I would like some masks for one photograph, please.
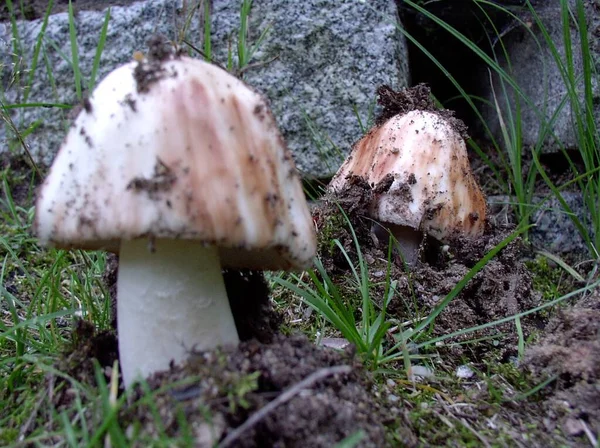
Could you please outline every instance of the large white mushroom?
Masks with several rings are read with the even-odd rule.
[[[130,385],[139,375],[146,376],[184,359],[191,349],[209,349],[218,345],[237,344],[238,338],[221,275],[221,267],[279,270],[307,268],[317,249],[312,221],[292,157],[282,139],[265,100],[243,82],[214,65],[190,58],[168,55],[159,60],[146,60],[128,63],[114,70],[98,85],[73,124],[40,191],[36,207],[35,229],[41,243],[61,248],[106,249],[120,254],[117,298],[119,351],[125,385]]]
[[[374,231],[387,240],[386,231],[390,231],[398,242],[399,249],[407,263],[411,265],[416,263],[420,243],[425,233],[443,242],[455,236],[474,237],[481,235],[484,230],[486,214],[486,201],[471,171],[464,140],[461,135],[445,117],[435,111],[413,110],[393,116],[383,123],[373,128],[360,140],[334,177],[328,187],[331,192],[338,193],[346,186],[349,176],[360,176],[374,188],[374,197],[369,211],[370,217],[378,221],[373,227]]]

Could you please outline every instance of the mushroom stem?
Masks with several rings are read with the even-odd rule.
[[[155,241],[151,251],[147,240],[140,239],[121,242],[117,290],[118,334],[121,367],[124,383],[127,387],[140,376],[145,378],[157,371],[168,369],[171,361],[177,363],[185,359],[192,350],[201,350],[229,344],[236,345],[239,340],[222,277],[218,248],[205,246],[194,241],[160,239]]]
[[[387,223],[373,223],[371,229],[372,233],[376,236],[379,241],[387,247],[389,240],[390,232],[396,240],[395,248],[399,253],[408,266],[415,266],[419,257],[419,250],[423,237],[423,233],[410,227]]]

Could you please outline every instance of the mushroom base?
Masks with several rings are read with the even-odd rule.
[[[122,241],[121,246],[117,287],[118,337],[121,368],[125,385],[129,385],[140,376],[145,378],[158,371],[168,369],[171,362],[179,363],[187,357],[192,350],[210,349],[220,345],[237,344],[239,339],[225,289],[217,247],[205,247],[195,241],[175,240],[155,240],[150,248],[148,240]]]
[[[423,233],[410,227],[386,223],[372,223],[371,232],[377,237],[378,241],[387,247],[389,240],[389,232],[393,235],[396,241],[395,248],[404,261],[409,266],[415,266],[419,258],[419,251],[421,243],[423,239]]]

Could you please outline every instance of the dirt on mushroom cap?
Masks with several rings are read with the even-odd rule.
[[[161,63],[176,56],[175,49],[171,43],[165,36],[159,35],[153,35],[148,41],[148,52],[146,58],[139,61],[134,71],[134,75],[137,85],[137,92],[148,92],[152,85],[167,75],[167,74]]]
[[[426,84],[420,83],[413,87],[403,89],[399,91],[394,91],[390,86],[384,85],[377,88],[378,102],[382,107],[381,113],[377,116],[375,122],[377,126],[381,125],[394,116],[400,114],[404,114],[414,110],[419,110],[432,112],[438,114],[448,122],[452,128],[466,140],[469,138],[467,131],[467,127],[464,122],[455,116],[455,112],[451,110],[438,108],[432,98],[431,94],[431,90]]]
[[[464,139],[447,119],[435,112],[420,109],[397,114],[378,126],[372,127],[353,147],[351,154],[341,166],[327,187],[328,191],[336,192],[343,188],[349,175],[361,176],[371,185],[384,183],[389,188],[377,195],[373,202],[369,215],[380,222],[409,227],[415,230],[421,230],[444,242],[455,232],[474,237],[482,234],[487,212],[485,198],[471,171]],[[394,176],[390,186],[384,179],[390,174]]]

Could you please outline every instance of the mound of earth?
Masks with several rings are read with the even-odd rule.
[[[346,188],[334,195],[328,194],[312,209],[319,236],[319,257],[335,284],[344,289],[350,268],[346,255],[356,267],[359,259],[356,247],[357,241],[373,285],[383,284],[389,268],[391,281],[397,281],[396,293],[387,310],[387,315],[402,322],[428,316],[481,259],[511,234],[511,228],[495,227],[487,222],[485,234],[475,240],[456,239],[445,245],[424,235],[420,248],[420,261],[414,266],[406,267],[394,249],[391,253],[392,264],[388,263],[388,241],[371,232],[373,221],[368,216],[369,207],[377,192],[378,186],[371,186],[360,177],[348,179]],[[494,256],[466,285],[462,290],[444,309],[436,319],[432,336],[442,336],[502,319],[530,309],[540,304],[541,297],[533,288],[531,275],[522,260],[528,251],[519,238],[515,238]],[[517,354],[517,336],[514,321],[509,322],[462,335],[447,341],[446,348],[458,362],[464,355],[473,361],[479,361],[493,350],[500,362]],[[525,339],[544,325],[540,317],[528,316],[520,319]],[[372,298],[381,305],[385,290],[383,286],[372,288]],[[474,346],[454,344],[476,339],[481,340]],[[344,251],[330,242],[334,239],[338,239]],[[357,295],[349,290],[347,296]]]
[[[147,394],[142,387],[136,387],[129,397],[128,404],[120,410],[119,423],[128,435],[135,433],[137,441],[156,440],[162,434],[181,438],[191,427],[196,446],[209,447],[220,441],[220,446],[251,447],[329,447],[360,432],[362,437],[357,447],[387,447],[385,425],[397,424],[387,408],[376,401],[373,384],[350,350],[343,352],[316,346],[303,336],[275,335],[267,345],[254,339],[241,343],[238,347],[192,353],[187,363],[156,374],[147,381],[153,398],[144,400]],[[56,366],[81,383],[96,386],[93,367],[96,359],[103,368],[108,383],[111,371],[107,369],[117,358],[115,333],[95,333],[89,325],[80,322],[74,334],[73,350]],[[72,396],[67,388],[61,386],[62,378],[53,378],[54,394],[53,404],[59,409],[68,409]],[[406,444],[412,447],[415,438],[406,430]]]
[[[545,390],[546,394],[544,403],[549,417],[560,422],[562,429],[571,436],[587,436],[594,433],[600,435],[600,289],[596,289],[572,308],[561,310],[550,320],[540,341],[527,350],[524,366],[535,375],[540,383],[550,377],[555,379]]]
[[[385,445],[385,422],[390,422],[384,409],[376,403],[369,392],[371,384],[351,355],[317,347],[302,336],[285,337],[278,334],[271,344],[262,344],[254,340],[242,343],[237,349],[201,353],[193,356],[186,365],[155,376],[148,381],[153,389],[163,389],[165,385],[188,378],[200,378],[192,387],[174,388],[156,395],[154,402],[163,418],[162,425],[168,433],[177,433],[179,424],[173,410],[177,404],[183,404],[188,421],[205,421],[203,407],[208,406],[212,415],[212,430],[217,441],[225,436],[225,446],[246,447],[306,447],[330,447],[361,430],[365,435],[359,446],[380,447]],[[145,427],[154,429],[152,415],[145,406],[124,417],[146,422]],[[280,404],[269,413],[260,412],[276,399]],[[240,425],[254,416],[255,421],[244,430],[239,432]],[[244,384],[248,391],[243,397],[237,397],[235,391],[240,389]],[[205,426],[200,426],[199,439],[210,433]],[[315,380],[300,388],[312,376]]]

